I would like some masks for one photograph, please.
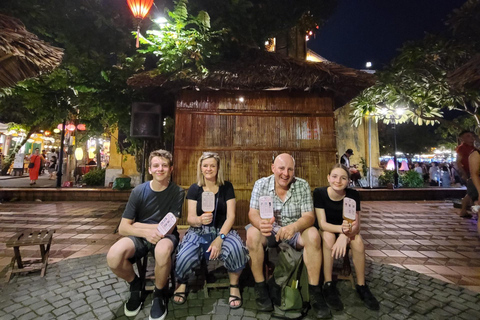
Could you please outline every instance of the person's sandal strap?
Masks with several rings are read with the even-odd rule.
[[[173,297],[178,297],[182,299],[181,301],[177,301],[174,299],[172,299],[173,304],[182,305],[186,302],[187,298],[187,292],[177,292],[173,294]]]
[[[242,298],[234,295],[229,295],[229,298],[234,298],[231,300],[229,299],[229,305],[231,309],[238,309],[243,306],[243,302]],[[232,305],[233,302],[237,302],[235,301],[240,301],[240,304],[235,306],[236,305]]]

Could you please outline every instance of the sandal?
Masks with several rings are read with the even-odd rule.
[[[174,292],[172,299],[172,302],[177,305],[184,305],[187,300],[188,291],[188,287],[187,286],[184,292]],[[181,301],[177,301],[173,298],[178,297],[182,299]]]
[[[229,303],[230,309],[238,309],[242,307],[243,303],[243,302],[242,298],[234,295],[229,295]],[[231,303],[236,301],[240,301],[240,304],[236,306],[232,305]],[[230,285],[230,288],[238,288],[239,290],[239,285]],[[230,298],[233,298],[231,301]]]

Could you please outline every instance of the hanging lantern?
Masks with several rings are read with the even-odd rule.
[[[56,128],[52,131],[55,133],[59,133],[62,131],[60,129]]]
[[[46,131],[44,132],[45,136],[48,136],[52,133],[50,131]]]
[[[79,161],[83,160],[84,155],[83,150],[82,148],[76,148],[75,153],[75,158],[78,162]]]
[[[66,127],[66,129],[73,132],[75,129],[76,128],[75,125],[71,124],[68,124]]]
[[[392,159],[390,159],[387,164],[386,169],[389,170],[394,170],[395,168],[394,164],[394,160]]]
[[[61,131],[63,130],[63,124],[60,124],[56,127]]]
[[[401,166],[399,170],[402,171],[407,171],[409,170],[408,166],[407,161],[402,161],[402,162]]]
[[[138,21],[137,24],[137,32],[136,47],[139,48],[139,42],[140,24],[140,20],[144,19],[148,13],[150,9],[153,4],[153,0],[127,0],[128,5],[134,16]]]
[[[84,124],[78,124],[77,126],[77,130],[81,131],[85,131],[86,129],[86,125]]]

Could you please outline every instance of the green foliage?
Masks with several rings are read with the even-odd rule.
[[[140,37],[140,43],[147,45],[145,49],[139,50],[140,53],[147,54],[152,54],[160,58],[157,64],[157,67],[160,73],[168,73],[179,72],[177,75],[181,77],[194,73],[207,74],[206,62],[219,55],[219,51],[221,36],[225,34],[225,30],[212,31],[210,27],[210,18],[207,12],[201,10],[196,17],[188,14],[187,7],[187,0],[178,0],[173,11],[168,12],[169,18],[167,23],[162,24],[158,24],[158,29],[146,31],[147,37]]]
[[[234,50],[239,47],[254,47],[263,48],[266,39],[278,36],[281,32],[286,32],[294,27],[298,27],[301,32],[309,30],[315,30],[315,26],[322,26],[328,17],[331,15],[337,4],[338,0],[225,0],[221,1],[215,0],[196,0],[190,2],[191,12],[207,11],[210,15],[212,28],[217,30],[226,29],[229,31],[229,36],[226,46],[230,50]]]
[[[11,121],[24,124],[39,129],[51,129],[68,117],[74,115],[87,125],[87,134],[93,136],[108,130],[119,118],[128,114],[132,93],[126,84],[126,79],[139,69],[128,66],[125,56],[135,52],[133,47],[134,43],[131,39],[131,14],[126,6],[114,6],[114,0],[91,1],[87,0],[72,1],[54,0],[44,2],[40,5],[37,0],[25,0],[21,2],[14,0],[5,0],[0,3],[0,10],[4,13],[21,19],[28,29],[47,42],[64,49],[64,57],[61,65],[50,74],[43,74],[37,78],[24,81],[11,88],[0,93],[0,121]]]
[[[82,181],[84,183],[88,186],[103,186],[105,182],[105,169],[95,169],[90,171],[83,176]]]
[[[376,121],[380,120],[386,123],[394,121],[398,123],[412,122],[416,125],[432,125],[439,122],[446,123],[443,118],[445,110],[457,110],[465,113],[474,118],[479,125],[478,108],[480,104],[480,91],[466,89],[460,92],[453,89],[448,82],[448,74],[461,66],[479,51],[475,41],[469,41],[472,37],[471,30],[480,29],[479,17],[480,7],[478,1],[473,2],[469,1],[466,6],[456,12],[450,23],[452,33],[441,36],[427,35],[423,40],[418,42],[406,43],[399,54],[386,69],[377,73],[378,80],[376,84],[362,92],[351,104],[353,108],[352,114],[354,125],[359,125],[365,115],[373,115]],[[399,116],[398,109],[405,111]],[[470,22],[467,29],[465,21]]]
[[[361,157],[360,160],[360,164],[362,165],[362,169],[363,177],[367,177],[368,171],[368,166],[364,157]]]
[[[378,179],[379,184],[383,186],[387,185],[389,183],[394,183],[394,177],[395,171],[393,170],[385,170],[381,176]]]
[[[408,171],[407,171],[399,177],[399,182],[402,186],[406,187],[415,188],[423,187],[424,183],[422,175],[414,170],[410,170]]]

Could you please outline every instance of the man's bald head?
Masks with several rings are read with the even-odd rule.
[[[277,156],[274,161],[272,165],[272,171],[275,177],[275,183],[277,187],[284,189],[288,189],[294,177],[295,162],[292,156],[286,153],[284,153]]]
[[[289,161],[291,161],[293,164],[293,168],[295,165],[295,161],[293,157],[290,154],[286,153],[282,153],[275,158],[274,163],[281,163],[279,162],[285,163]]]

